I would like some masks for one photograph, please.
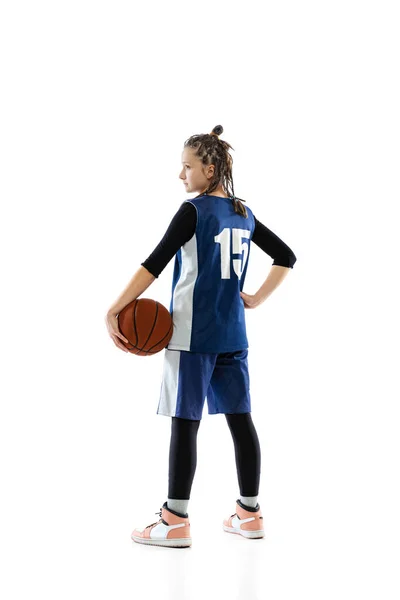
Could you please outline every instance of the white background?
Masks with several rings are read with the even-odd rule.
[[[2,597],[7,598],[158,598],[307,599],[399,598],[399,419],[398,220],[395,216],[399,201],[399,25],[395,2],[175,2],[4,2],[0,14],[1,86],[1,254],[2,258],[1,493]],[[143,358],[121,352],[107,334],[104,314],[160,240],[186,195],[179,177],[184,140],[196,133],[208,133],[219,123],[232,147],[235,192],[295,253],[298,261],[279,288],[255,311],[246,311],[253,420],[260,439],[262,458],[259,500],[267,533],[263,540],[249,540],[223,532],[222,519],[234,513],[239,492],[232,439],[223,415],[209,416],[205,409],[198,435],[198,462],[189,507],[193,547],[185,550],[143,546],[130,541],[131,530],[154,522],[166,497],[171,418],[157,415],[164,352]],[[252,243],[244,292],[255,293],[267,277],[272,260]],[[170,306],[173,260],[144,295]]]

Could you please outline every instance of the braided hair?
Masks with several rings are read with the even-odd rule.
[[[222,125],[216,125],[213,129],[210,134],[201,134],[193,135],[185,141],[184,146],[194,149],[196,156],[202,161],[203,165],[207,166],[211,164],[215,165],[214,174],[206,190],[201,194],[196,197],[212,192],[221,184],[225,192],[231,199],[236,212],[246,218],[248,218],[247,208],[241,203],[246,201],[235,197],[232,174],[232,169],[233,159],[228,150],[234,148],[227,142],[218,138],[223,131]]]

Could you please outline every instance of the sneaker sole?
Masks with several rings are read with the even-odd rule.
[[[263,538],[265,534],[266,533],[262,530],[252,530],[254,531],[239,530],[235,528],[231,528],[224,525],[223,526],[224,531],[231,533],[235,533],[247,538],[256,539]]]
[[[192,544],[192,539],[188,538],[159,540],[153,540],[149,538],[144,539],[133,536],[130,538],[135,542],[140,543],[146,545],[154,545],[166,547],[172,547],[179,548],[190,547]]]

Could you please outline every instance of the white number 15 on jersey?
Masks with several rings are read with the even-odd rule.
[[[221,244],[221,279],[230,279],[230,245],[231,232],[232,230],[232,254],[240,254],[242,258],[233,258],[233,268],[239,279],[240,279],[245,267],[248,255],[249,247],[249,243],[242,241],[245,238],[250,238],[251,231],[237,228],[224,228],[221,233],[214,237],[214,241]]]

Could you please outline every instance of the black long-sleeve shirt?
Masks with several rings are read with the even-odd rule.
[[[195,206],[190,202],[183,202],[181,206],[174,216],[166,232],[160,242],[144,262],[141,263],[150,273],[157,278],[173,257],[184,244],[192,238],[195,232],[197,220],[197,212]],[[274,259],[272,264],[291,268],[292,269],[297,259],[291,248],[284,243],[279,237],[254,217],[255,223],[254,231],[251,240],[267,254]]]

